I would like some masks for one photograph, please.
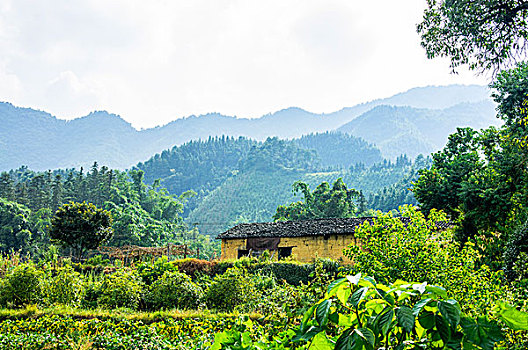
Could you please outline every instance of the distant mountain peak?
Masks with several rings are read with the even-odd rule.
[[[87,115],[83,117],[74,119],[68,121],[68,124],[73,125],[80,123],[92,122],[103,123],[112,123],[109,125],[133,129],[135,131],[137,131],[131,124],[120,116],[116,114],[103,110],[93,111]]]

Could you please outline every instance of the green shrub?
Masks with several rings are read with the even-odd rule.
[[[190,309],[198,307],[203,297],[203,291],[196,283],[192,282],[191,278],[185,274],[177,272],[167,271],[150,286],[147,296],[147,303],[150,308],[155,310],[162,309],[169,309],[173,308],[182,309]]]
[[[102,295],[101,287],[102,285],[102,281],[98,280],[92,275],[87,279],[86,279],[84,284],[84,288],[81,300],[81,308],[95,308],[98,306],[98,302]]]
[[[21,307],[26,305],[35,304],[39,302],[42,294],[41,281],[42,272],[36,269],[34,265],[30,263],[25,263],[14,267],[11,271],[7,273],[2,283],[0,291],[0,303],[5,306]]]
[[[110,265],[110,261],[109,259],[105,259],[101,256],[103,255],[95,255],[87,260],[85,264],[87,265],[96,266],[106,266]]]
[[[59,304],[76,306],[80,301],[84,288],[82,276],[69,265],[64,266],[48,271],[47,272],[42,282],[43,288],[43,295],[44,299],[47,304]]]
[[[505,297],[506,292],[504,288],[505,282],[502,271],[492,271],[487,265],[480,265],[480,256],[470,241],[462,247],[453,240],[453,231],[439,231],[436,223],[447,220],[443,213],[432,210],[428,218],[410,206],[401,207],[401,215],[411,220],[406,224],[389,214],[380,214],[370,225],[367,221],[356,230],[356,237],[362,242],[361,246],[349,246],[345,251],[345,255],[353,261],[353,269],[357,272],[366,273],[385,283],[393,282],[399,279],[421,281],[444,286],[467,308],[465,312],[484,314],[490,312],[496,301]]]
[[[143,292],[143,283],[135,270],[119,269],[113,274],[104,276],[100,289],[101,294],[98,300],[98,305],[108,308],[123,307],[135,309],[138,308]]]
[[[222,311],[231,311],[241,307],[249,300],[253,288],[245,270],[234,267],[229,269],[223,274],[215,276],[206,293],[206,301],[208,306]]]
[[[481,315],[475,319],[463,314],[459,302],[448,297],[448,293],[444,288],[424,283],[408,283],[400,280],[388,286],[378,283],[371,277],[363,277],[358,274],[337,280],[329,285],[324,297],[306,312],[298,331],[293,340],[309,343],[316,348],[333,349],[412,349],[493,349],[495,344],[504,340],[501,328],[497,322]]]
[[[167,271],[176,272],[178,271],[178,268],[174,262],[168,262],[167,256],[163,256],[155,260],[153,263],[149,262],[144,262],[140,263],[137,267],[137,271],[143,282],[150,285],[159,278]]]
[[[309,282],[311,273],[313,272],[313,264],[301,264],[293,262],[274,262],[272,263],[259,265],[258,268],[252,269],[252,271],[256,271],[260,270],[266,272],[268,271],[272,273],[278,281],[284,281],[289,284],[297,286],[301,284],[301,283],[305,284]]]

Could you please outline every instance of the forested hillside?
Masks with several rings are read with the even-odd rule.
[[[125,197],[137,198],[139,193],[159,194],[163,198],[172,200],[170,196],[185,196],[185,206],[178,205],[178,214],[192,227],[197,226],[203,233],[218,233],[238,222],[271,221],[277,206],[297,200],[291,190],[292,183],[299,180],[304,181],[313,188],[325,181],[332,182],[341,176],[348,185],[364,194],[368,208],[392,210],[405,203],[415,203],[408,189],[409,184],[398,186],[394,185],[413,172],[412,162],[404,155],[393,162],[383,159],[379,150],[359,138],[335,132],[330,133],[313,134],[289,141],[272,138],[260,142],[241,137],[212,137],[205,141],[192,141],[156,155],[144,163],[139,163],[129,174],[94,165],[86,175],[83,170],[67,169],[38,173],[24,167],[2,174],[3,181],[0,196],[26,206],[35,213],[46,207],[47,218],[63,203],[70,201],[89,201],[100,207],[111,209],[117,217],[133,222],[118,231],[116,244],[132,243],[149,245],[158,240],[144,235],[156,234],[147,222],[160,217],[157,210],[144,203],[139,194],[139,202],[132,205],[131,199],[117,199]],[[387,186],[397,186],[389,192],[377,193]],[[151,231],[131,233],[128,229]],[[142,181],[149,185],[149,189],[143,189]],[[152,227],[164,227],[162,223]],[[186,195],[191,190],[194,195]]]
[[[136,168],[145,171],[145,181],[150,184],[159,179],[160,185],[168,189],[171,194],[179,195],[188,190],[193,190],[198,194],[189,200],[184,215],[188,214],[209,192],[221,185],[224,181],[240,172],[246,172],[256,170],[263,172],[271,172],[292,169],[305,171],[324,168],[331,166],[339,169],[348,167],[359,162],[369,165],[382,160],[380,151],[373,146],[358,138],[344,134],[333,132],[321,134],[313,134],[291,141],[281,141],[275,138],[262,143],[245,138],[223,137],[210,138],[206,141],[192,141],[181,146],[176,146],[172,148],[154,156],[144,163],[139,163]]]
[[[84,117],[68,121],[58,119],[47,113],[27,108],[19,108],[7,103],[0,103],[0,170],[14,169],[24,165],[36,170],[90,166],[95,160],[112,168],[126,169],[166,149],[194,140],[206,140],[211,136],[227,135],[237,137],[242,136],[261,141],[269,137],[296,138],[312,133],[319,133],[334,130],[367,112],[360,122],[345,127],[341,130],[360,137],[371,143],[385,142],[380,147],[385,156],[395,157],[402,153],[414,156],[419,153],[429,152],[433,144],[438,149],[442,147],[436,141],[437,137],[444,140],[457,124],[457,117],[467,122],[465,126],[477,128],[488,126],[494,122],[493,113],[489,114],[485,109],[452,107],[457,104],[468,102],[476,103],[483,100],[489,100],[487,88],[479,86],[454,86],[416,88],[395,96],[341,109],[336,112],[325,114],[311,113],[299,108],[289,108],[254,119],[236,118],[215,113],[178,119],[164,126],[138,131],[119,116],[104,111],[92,113]],[[392,113],[381,115],[387,121],[382,125],[375,121],[370,111],[379,105],[398,106],[408,106],[409,118]],[[423,131],[421,124],[431,122],[445,115],[434,137]],[[389,110],[385,107],[372,112],[376,116]],[[423,108],[439,109],[437,111],[421,113]],[[418,129],[421,133],[414,136],[410,130]],[[403,134],[398,131],[402,127],[409,132]],[[412,142],[405,141],[411,135]],[[421,118],[413,117],[417,112]]]
[[[347,168],[358,163],[364,164],[368,166],[383,160],[380,150],[376,146],[365,141],[361,138],[338,132],[327,132],[323,133],[305,135],[300,138],[293,140],[294,144],[301,148],[312,150],[316,151],[320,159],[321,165],[324,167]]]
[[[360,137],[379,147],[385,157],[393,159],[402,154],[406,154],[413,158],[420,154],[428,154],[439,150],[446,144],[448,135],[456,131],[456,127],[470,126],[476,129],[486,128],[492,125],[498,126],[502,123],[495,116],[495,106],[488,100],[475,103],[464,103],[441,110],[427,109],[420,109],[408,107],[399,107],[384,105],[376,107],[337,129],[339,131]]]
[[[341,177],[347,186],[361,192],[366,200],[366,209],[381,209],[388,211],[395,209],[404,204],[417,204],[410,190],[412,181],[418,176],[418,170],[430,166],[431,160],[420,155],[414,163],[405,157],[400,157],[396,162],[386,161],[367,167],[360,163],[350,168],[333,171],[307,171],[300,169],[278,170],[267,172],[251,169],[239,172],[236,176],[231,177],[204,198],[202,202],[188,216],[187,221],[197,225],[203,233],[217,234],[237,223],[248,222],[262,222],[271,221],[278,206],[290,203],[302,199],[300,194],[295,195],[292,191],[292,185],[297,181],[306,182],[311,189],[315,189],[322,182],[332,183]]]

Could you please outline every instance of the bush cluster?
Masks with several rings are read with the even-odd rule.
[[[178,272],[166,271],[160,278],[153,282],[149,288],[146,301],[149,308],[154,310],[161,309],[169,309],[173,308],[184,309],[197,309],[200,305],[203,298],[203,291],[201,287],[192,281],[190,277],[183,273]]]
[[[5,263],[6,268],[0,274],[0,307],[17,308],[33,305],[44,307],[55,306],[68,306],[88,309],[97,308],[109,309],[122,308],[137,310],[201,309],[205,308],[225,312],[236,311],[245,312],[274,312],[283,308],[285,304],[295,307],[303,300],[299,296],[303,289],[314,278],[315,264],[303,264],[291,261],[281,262],[253,259],[243,259],[235,261],[213,262],[191,259],[169,261],[164,257],[151,262],[141,262],[135,266],[123,267],[96,256],[83,264],[64,260],[41,261],[37,263],[15,261],[11,264]],[[319,262],[327,271],[327,275],[337,276],[338,264],[329,260]]]

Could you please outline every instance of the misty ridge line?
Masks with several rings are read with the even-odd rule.
[[[498,122],[495,116],[495,105],[491,102],[487,87],[475,85],[452,85],[436,87],[415,88],[388,98],[376,100],[326,114],[314,114],[299,108],[289,108],[254,119],[223,116],[217,113],[183,118],[159,127],[138,130],[118,115],[102,112],[93,112],[87,116],[67,121],[55,118],[51,114],[27,108],[19,108],[7,103],[0,104],[0,170],[14,169],[24,165],[36,170],[90,166],[94,161],[118,169],[127,169],[163,151],[190,141],[223,135],[237,137],[245,137],[259,141],[272,137],[291,139],[314,133],[337,131],[361,138],[379,148],[385,158],[393,159],[403,153],[412,158],[419,153],[428,154],[439,149],[444,145],[448,135],[459,126],[482,128]]]
[[[235,115],[229,115],[218,112],[210,112],[202,114],[193,114],[186,116],[178,117],[166,123],[150,127],[136,127],[120,114],[113,113],[105,109],[98,110],[94,110],[86,115],[70,118],[64,118],[58,117],[44,110],[27,106],[17,106],[8,101],[0,101],[0,104],[8,104],[18,109],[36,111],[44,114],[59,121],[63,121],[67,123],[78,121],[99,114],[104,114],[110,117],[121,119],[132,128],[139,132],[162,128],[168,125],[184,120],[198,118],[219,117],[243,121],[252,121],[269,118],[291,111],[303,113],[309,116],[327,118],[356,109],[371,108],[379,105],[404,106],[431,109],[441,109],[461,103],[470,102],[477,102],[481,100],[488,99],[489,92],[486,86],[472,84],[468,85],[460,84],[453,84],[449,85],[430,85],[422,87],[416,87],[384,98],[380,98],[346,107],[330,112],[315,113],[301,107],[295,106],[286,107],[257,117],[239,117]],[[439,92],[446,89],[466,89],[479,90],[480,99],[462,100],[453,96],[455,102],[451,104],[440,101],[435,105],[431,100],[421,106],[414,101],[405,101],[412,95],[428,89],[435,90]],[[482,91],[487,91],[483,95]]]

